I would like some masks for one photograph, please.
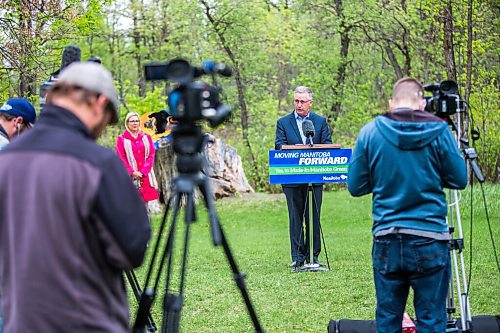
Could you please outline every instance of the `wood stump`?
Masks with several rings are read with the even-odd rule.
[[[236,149],[232,147],[223,141],[212,136],[211,141],[207,146],[205,152],[208,166],[207,171],[207,175],[211,182],[211,191],[214,198],[216,199],[229,196],[233,196],[240,193],[250,193],[254,191],[248,182],[243,167],[241,158],[237,153]],[[172,195],[172,182],[177,173],[175,164],[176,156],[173,150],[173,146],[170,144],[164,148],[161,148],[156,151],[154,169],[159,185],[160,195],[163,203]],[[199,198],[198,190],[194,197]]]

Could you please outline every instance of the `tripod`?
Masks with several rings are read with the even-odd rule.
[[[452,274],[455,277],[456,289],[459,302],[460,318],[461,322],[462,332],[471,332],[471,327],[472,319],[471,315],[468,290],[466,278],[464,257],[462,251],[464,247],[459,204],[459,196],[457,190],[449,190],[450,201],[450,212],[448,220],[450,235],[452,235],[455,230],[455,222],[456,222],[458,234],[458,238],[453,238],[450,242],[450,247],[453,270]],[[454,298],[455,290],[454,290],[453,276],[450,280],[450,286],[447,311],[448,315],[447,332],[458,332],[456,320],[452,318],[452,315],[456,310],[454,302]],[[453,212],[455,212],[456,219],[453,219]]]
[[[233,278],[241,293],[256,332],[264,332],[260,324],[250,299],[245,283],[245,274],[240,272],[237,266],[228,244],[217,215],[211,193],[209,179],[201,171],[206,165],[206,159],[201,153],[207,142],[206,137],[202,135],[200,126],[178,124],[173,131],[173,138],[174,150],[177,155],[176,165],[180,175],[174,179],[172,195],[169,199],[165,210],[151,260],[146,279],[145,286],[149,284],[165,227],[169,209],[173,201],[173,207],[172,220],[153,288],[145,288],[141,296],[133,332],[143,332],[148,323],[148,315],[156,293],[165,261],[167,261],[166,281],[164,302],[163,306],[162,331],[170,333],[179,332],[180,319],[183,303],[190,229],[191,224],[196,221],[195,201],[194,196],[197,187],[202,196],[208,212],[212,239],[215,246],[222,245],[225,254],[232,271]],[[180,272],[179,289],[177,293],[171,290],[174,237],[180,210],[184,201],[184,220],[185,224],[181,267]]]
[[[450,236],[455,230],[455,222],[457,226],[458,238],[452,238],[450,242],[450,248],[453,267],[453,273],[455,277],[456,288],[459,304],[461,327],[460,332],[472,332],[472,319],[469,300],[469,295],[465,267],[465,263],[462,250],[464,246],[462,227],[459,203],[460,200],[458,190],[449,190],[449,203],[450,211],[448,221]],[[463,150],[466,160],[469,161],[472,171],[480,183],[483,183],[485,180],[476,162],[477,156],[475,149],[468,146],[468,139],[462,138],[461,117],[465,110],[460,107],[461,103],[457,95],[457,119],[456,123],[449,119],[448,122],[456,134],[456,139],[459,149]],[[456,319],[452,318],[452,314],[456,311],[454,300],[455,289],[454,291],[453,276],[450,280],[450,286],[447,311],[448,315],[447,332],[459,332]]]

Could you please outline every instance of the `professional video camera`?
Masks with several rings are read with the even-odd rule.
[[[427,111],[433,113],[442,118],[446,118],[460,111],[463,111],[464,103],[458,94],[458,86],[456,82],[452,80],[446,80],[439,83],[435,83],[424,86],[424,90],[427,91],[432,92],[432,96],[426,96],[425,98],[427,102],[425,109]]]
[[[189,62],[183,59],[175,59],[166,63],[158,62],[145,64],[145,77],[147,81],[160,80],[168,80],[178,84],[168,97],[168,104],[173,118],[179,123],[172,129],[172,138],[174,151],[177,155],[177,168],[180,173],[194,174],[203,168],[201,154],[204,142],[204,136],[199,125],[195,125],[197,121],[206,119],[213,128],[221,124],[231,112],[231,108],[225,104],[221,104],[219,96],[222,91],[217,85],[216,74],[228,77],[232,75],[232,69],[222,63],[215,63],[211,61],[204,61],[202,67],[192,66]],[[214,87],[202,81],[194,81],[205,74],[211,75],[214,82]]]
[[[174,119],[182,123],[192,123],[204,119],[208,120],[211,126],[215,127],[224,121],[231,112],[231,108],[227,105],[220,103],[219,95],[222,91],[221,87],[211,86],[202,81],[193,81],[205,74],[211,75],[215,83],[215,73],[229,78],[232,74],[231,68],[222,63],[215,63],[211,61],[204,61],[202,67],[195,67],[190,65],[188,61],[181,59],[175,59],[167,63],[150,63],[145,65],[145,76],[146,80],[168,80],[176,83],[179,85],[169,94],[168,101],[169,108],[173,114]]]

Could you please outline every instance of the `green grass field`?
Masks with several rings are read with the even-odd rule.
[[[326,332],[329,320],[345,318],[356,319],[374,319],[375,301],[371,265],[371,196],[351,198],[346,190],[323,193],[322,225],[331,271],[293,273],[288,266],[290,262],[287,209],[284,196],[258,194],[240,198],[226,198],[217,202],[217,211],[232,251],[240,270],[247,273],[246,283],[254,306],[261,323],[266,332]],[[242,298],[232,278],[231,271],[222,248],[212,246],[207,216],[204,207],[197,207],[198,221],[192,225],[186,277],[184,306],[182,310],[181,332],[252,332],[253,328]],[[488,314],[500,314],[500,274],[497,269],[480,189],[478,185],[474,187],[472,253],[470,249],[470,188],[461,193],[461,214],[465,245],[464,256],[469,276],[469,256],[473,253],[470,295],[471,315]],[[500,186],[488,185],[485,189],[491,226],[498,253],[500,245]],[[178,288],[179,266],[184,225],[181,219],[176,235],[174,262],[175,272],[173,288]],[[162,295],[155,302],[153,313],[157,325],[161,324]],[[143,282],[145,268],[149,263],[149,259],[136,273]],[[156,238],[161,217],[154,217],[153,226]],[[414,315],[410,300],[407,307],[407,313]],[[131,304],[133,318],[135,318],[135,299]],[[325,250],[319,258],[326,263]],[[163,279],[160,284],[161,295],[165,286]]]

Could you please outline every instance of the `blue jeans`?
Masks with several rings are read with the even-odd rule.
[[[440,241],[428,238],[403,234],[393,234],[374,238],[372,257],[377,304],[376,315],[377,333],[391,333],[401,332],[403,315],[410,287],[414,290],[414,304],[416,316],[416,329],[418,333],[445,333],[447,319],[446,308],[451,270],[448,241]]]

